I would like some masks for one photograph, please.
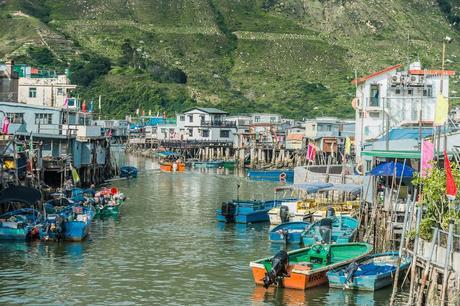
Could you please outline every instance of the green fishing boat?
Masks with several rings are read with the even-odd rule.
[[[107,217],[118,217],[120,213],[120,205],[113,206],[107,205],[103,207],[102,208],[98,206],[96,208],[96,217],[102,218]]]
[[[326,273],[330,270],[347,265],[370,254],[373,249],[372,245],[365,243],[347,243],[345,244],[316,244],[309,247],[289,252],[283,250],[277,253],[275,256],[254,261],[250,263],[255,283],[263,286],[267,288],[271,285],[281,286],[287,288],[303,290],[321,285],[328,282]]]
[[[236,164],[236,161],[234,160],[228,160],[223,162],[223,167],[226,169],[234,169]]]

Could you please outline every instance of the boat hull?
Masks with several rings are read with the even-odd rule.
[[[181,163],[177,164],[177,167],[175,171],[174,170],[174,168],[173,163],[160,163],[160,169],[165,172],[183,172],[185,171],[185,167],[186,168],[184,163]]]
[[[0,241],[6,240],[25,241],[26,241],[28,236],[29,230],[24,228],[19,229],[4,227],[0,227]]]
[[[88,223],[81,221],[68,221],[64,223],[64,240],[69,241],[82,241],[88,236],[90,227]]]
[[[223,167],[226,169],[234,169],[236,165],[236,162],[234,161],[224,161],[223,163]]]
[[[279,243],[300,244],[301,242],[302,234],[305,229],[310,223],[304,222],[289,222],[277,226],[271,230],[269,234],[269,238],[270,242],[275,243]]]
[[[282,282],[282,287],[292,289],[303,290],[316,287],[327,283],[327,279],[326,272],[320,272],[309,275],[297,273],[293,273],[291,271],[290,275],[284,278]],[[267,271],[263,268],[252,267],[252,271],[254,282],[258,285],[263,286],[263,279]]]
[[[354,276],[351,282],[347,282],[347,278],[341,270],[335,271],[329,271],[327,274],[330,288],[350,289],[368,291],[374,291],[392,285],[396,270],[396,264],[391,269],[387,268],[386,270],[381,273],[369,274],[369,272],[364,273],[370,275],[362,275]],[[401,263],[400,268],[400,273],[408,269],[410,265],[410,258],[404,257]],[[396,261],[397,252],[391,252],[389,253],[377,254],[370,256],[372,258],[387,257],[391,256],[394,257],[394,261]]]
[[[294,179],[294,171],[289,169],[290,170],[249,170],[247,175],[249,179],[259,181],[268,181],[281,182],[286,181],[284,182],[292,183]],[[285,175],[284,180],[282,177],[283,173]]]
[[[223,167],[223,162],[218,161],[215,161],[211,162],[207,162],[206,164],[206,168],[219,168]]]

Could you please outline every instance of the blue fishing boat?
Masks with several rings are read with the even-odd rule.
[[[269,234],[269,238],[270,242],[280,243],[301,244],[302,233],[309,227],[310,223],[304,222],[298,222],[289,222],[283,223],[277,226],[270,230]]]
[[[0,194],[0,240],[18,240],[20,241],[33,240],[38,237],[38,226],[42,220],[42,216],[37,209],[41,199],[41,194],[39,190],[21,186],[15,186],[4,189]]]
[[[72,201],[67,200],[63,202],[59,200],[62,203],[70,202],[70,205],[62,207],[58,203],[56,207],[57,200],[52,200],[45,203],[45,209],[47,213],[45,220],[39,229],[40,239],[45,241],[50,240],[56,241],[60,240],[77,241],[82,241],[88,236],[91,222],[95,215],[95,208],[91,205],[84,205],[76,204]]]
[[[329,243],[333,242],[338,243],[348,243],[353,241],[357,233],[358,221],[357,219],[347,216],[334,216],[330,217],[324,218],[310,225],[310,228],[305,231],[302,235],[302,242],[304,246],[312,245],[319,242],[324,243]]]
[[[261,181],[268,181],[293,183],[294,179],[294,170],[288,169],[275,169],[273,170],[249,170],[247,174],[248,178],[252,180]]]
[[[327,275],[330,287],[337,288],[363,290],[370,291],[374,291],[382,288],[391,285],[397,269],[397,264],[399,252],[388,252],[384,253],[371,255],[357,262],[354,262],[344,268],[329,271]],[[411,262],[411,258],[403,255],[400,266],[400,272],[407,270],[409,267]]]
[[[222,168],[224,163],[223,161],[219,160],[213,160],[215,161],[210,161],[206,162],[206,168]]]
[[[297,201],[297,199],[280,199],[276,200],[263,201],[257,200],[236,200],[229,202],[223,202],[220,209],[216,210],[217,215],[217,219],[219,222],[242,223],[268,222],[269,218],[268,211],[273,208],[277,207],[286,202]]]
[[[132,178],[136,178],[138,173],[138,169],[136,167],[130,166],[124,166],[120,168],[120,177]]]

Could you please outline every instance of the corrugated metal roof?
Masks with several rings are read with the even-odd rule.
[[[228,114],[228,113],[222,110],[221,110],[214,108],[205,108],[198,107],[188,110],[187,112],[194,110],[199,110],[205,112],[209,114]]]
[[[389,131],[389,140],[397,140],[408,139],[419,140],[420,138],[420,132],[418,127],[413,127],[415,128],[394,128]],[[421,137],[424,138],[428,137],[433,135],[433,128],[429,127],[431,128],[422,128],[421,131]],[[385,134],[376,139],[380,141],[385,140],[386,140],[386,134]]]

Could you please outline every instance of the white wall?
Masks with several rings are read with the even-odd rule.
[[[62,107],[64,106],[64,102],[69,92],[77,87],[71,84],[65,75],[61,75],[56,78],[19,78],[18,95],[18,102],[35,105]],[[36,97],[30,97],[29,93],[31,88],[36,88]]]

